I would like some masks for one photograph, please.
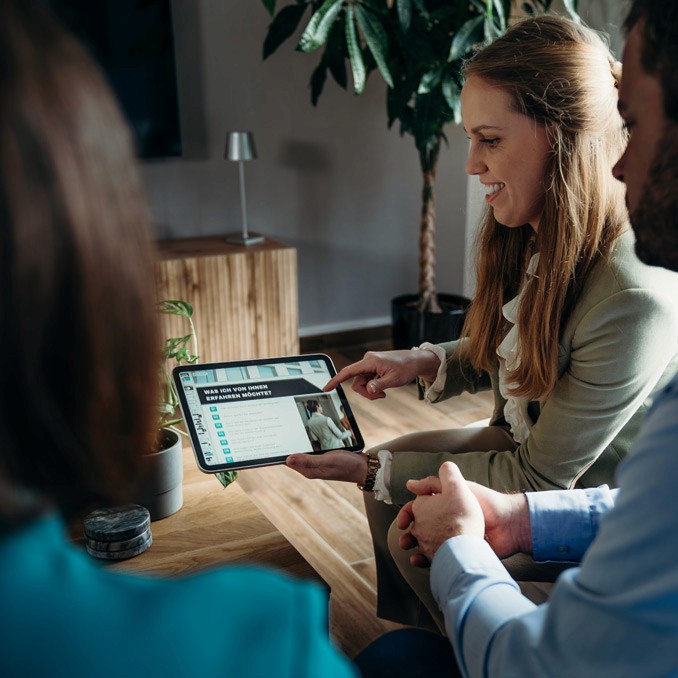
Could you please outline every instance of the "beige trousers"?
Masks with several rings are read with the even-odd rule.
[[[430,590],[428,569],[414,567],[409,562],[409,552],[401,550],[397,541],[401,533],[394,522],[400,507],[387,504],[375,500],[372,493],[365,493],[365,504],[375,553],[378,587],[377,616],[397,622],[444,633],[444,620]],[[515,449],[516,445],[511,437],[504,429],[497,427],[442,430],[410,434],[379,445],[372,450],[388,449],[392,452],[419,450],[422,454],[444,450],[453,454],[463,452]],[[531,582],[553,582],[559,572],[568,566],[536,563],[527,555],[519,554],[503,561],[511,576],[519,582],[524,593],[537,604],[546,599],[551,584],[535,584]]]

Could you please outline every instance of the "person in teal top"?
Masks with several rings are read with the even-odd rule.
[[[105,570],[82,551],[67,544],[62,520],[50,515],[4,537],[0,542],[0,651],[3,676],[147,676],[290,676],[354,676],[349,663],[331,646],[327,636],[326,595],[319,587],[281,576],[272,571],[248,567],[229,567],[177,580],[119,575]]]
[[[0,670],[1,676],[290,676],[356,676],[357,669],[333,647],[328,635],[326,594],[315,584],[287,578],[272,571],[247,567],[224,568],[181,579],[148,578],[111,573],[68,540],[66,525],[98,504],[112,506],[127,501],[126,490],[135,485],[141,450],[151,449],[155,433],[159,359],[152,253],[147,216],[128,131],[104,79],[80,45],[41,6],[29,0],[0,0],[0,338],[2,405],[0,412]]]

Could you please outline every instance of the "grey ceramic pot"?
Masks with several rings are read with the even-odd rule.
[[[144,478],[138,503],[148,508],[152,521],[164,518],[178,511],[183,506],[183,456],[180,435],[171,429],[161,429],[159,438],[161,450],[144,455]]]

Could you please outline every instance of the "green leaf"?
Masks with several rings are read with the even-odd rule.
[[[216,477],[223,486],[225,488],[237,479],[237,472],[231,471],[227,472],[219,472],[215,474]]]
[[[388,42],[387,35],[381,23],[369,12],[360,5],[355,5],[355,10],[357,22],[363,32],[368,47],[373,55],[378,68],[388,86],[393,88],[393,80],[387,64]]]
[[[298,46],[300,50],[307,53],[314,51],[322,46],[326,41],[334,22],[342,7],[344,0],[326,0],[323,4],[313,15],[301,38]]]
[[[489,20],[486,16],[483,21],[483,32],[484,38],[486,42],[490,42],[497,37],[501,35],[501,31],[497,27],[493,20]]]
[[[352,71],[354,87],[354,91],[356,95],[361,94],[365,85],[366,73],[364,63],[355,25],[354,16],[354,6],[349,4],[347,8],[346,25],[346,39]]]
[[[176,428],[175,425],[184,422],[183,417],[164,421],[162,428],[171,428],[180,434],[187,435],[184,431]]]
[[[452,62],[457,60],[468,52],[477,41],[475,35],[484,20],[484,16],[477,16],[465,22],[457,32],[453,40],[448,58],[448,62]]]
[[[168,414],[170,415],[174,413],[174,407],[168,403],[161,403],[159,409],[162,415],[163,414]]]
[[[427,94],[437,87],[441,80],[443,73],[442,69],[437,68],[424,74],[417,90],[417,94]]]
[[[577,23],[581,23],[581,20],[578,14],[577,9],[577,0],[562,0],[565,8],[570,18]]]
[[[454,123],[458,125],[462,123],[462,118],[461,101],[460,96],[456,100],[455,105],[453,108],[453,117]]]
[[[263,46],[263,59],[267,58],[277,50],[283,42],[289,38],[296,30],[306,9],[306,5],[290,5],[283,8],[274,19],[270,25]]]
[[[175,315],[187,318],[191,318],[193,311],[193,307],[187,302],[180,300],[164,300],[157,303],[157,310],[161,313],[171,315]]]
[[[456,106],[458,105],[460,94],[459,88],[453,78],[449,74],[444,77],[441,87],[441,90],[444,98],[450,109],[454,111]]]
[[[162,350],[162,354],[165,359],[173,359],[179,362],[196,362],[197,357],[189,353],[188,349],[188,345],[194,336],[192,332],[182,337],[171,337],[166,339]]]
[[[268,12],[269,12],[270,16],[273,16],[275,9],[276,0],[262,0],[263,3]]]
[[[347,88],[348,81],[346,68],[344,44],[345,34],[344,18],[343,14],[335,24],[328,40],[325,52],[325,56],[329,70],[335,80],[343,89]]]
[[[313,72],[310,80],[311,94],[311,101],[313,106],[316,106],[319,97],[323,89],[326,80],[327,68],[327,64],[324,57]]]
[[[495,21],[495,25],[497,25],[502,33],[506,30],[507,25],[506,20],[506,15],[503,0],[493,0],[496,13],[498,21]]]
[[[396,6],[399,23],[404,33],[406,33],[410,28],[412,16],[412,0],[396,0]]]

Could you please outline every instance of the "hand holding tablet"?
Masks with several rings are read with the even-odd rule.
[[[322,389],[336,373],[329,356],[321,354],[283,357],[176,367],[172,373],[198,466],[203,471],[209,473],[284,463],[289,455],[297,453],[316,454],[331,449],[341,448],[353,452],[362,451],[364,442],[341,386],[329,392]]]

